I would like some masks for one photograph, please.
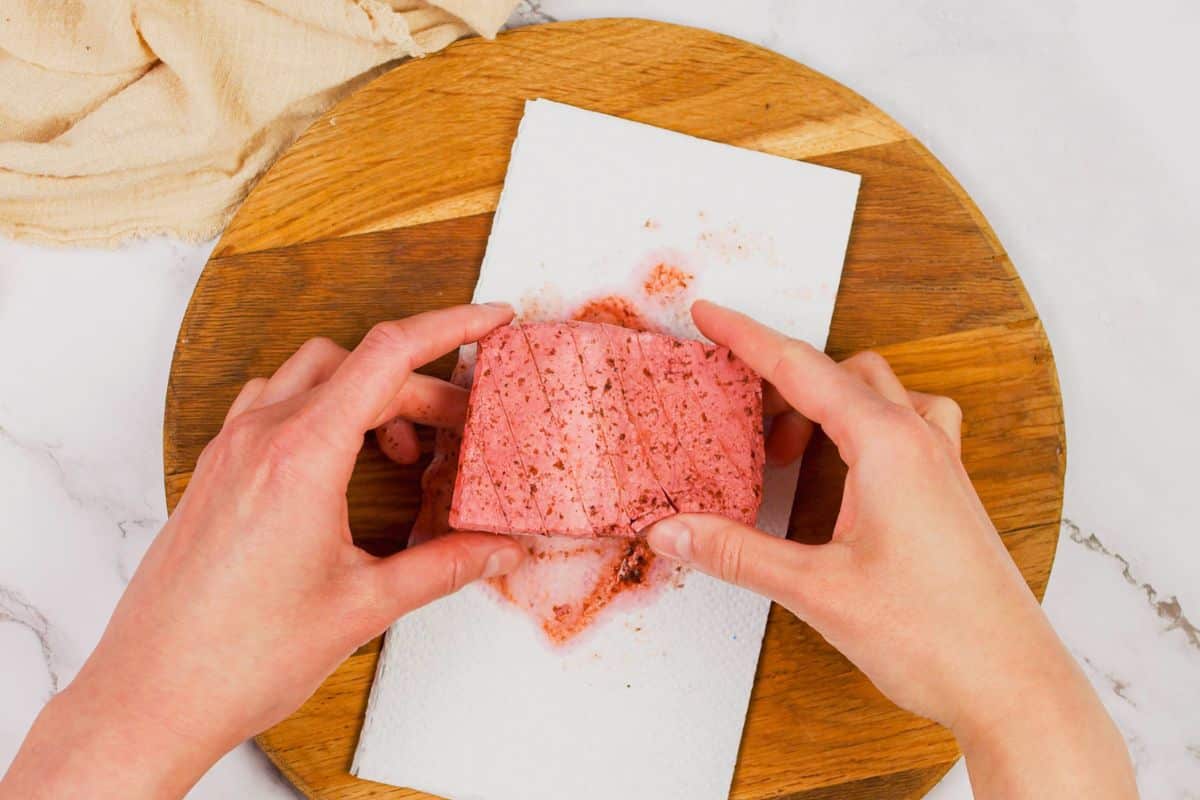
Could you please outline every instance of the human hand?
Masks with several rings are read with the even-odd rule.
[[[462,425],[467,392],[446,382],[415,373],[414,369],[512,319],[508,306],[462,306],[377,325],[351,354],[326,339],[309,341],[269,379],[252,379],[233,403],[220,434],[204,449],[186,493],[142,561],[100,642],[74,682],[46,708],[0,788],[0,797],[179,797],[223,752],[288,715],[358,646],[383,631],[394,619],[478,578],[506,573],[518,564],[524,551],[505,536],[453,533],[386,558],[376,558],[352,545],[345,493],[365,432],[397,417],[442,426]],[[415,437],[406,445],[405,425],[394,425],[393,455],[415,457]]]
[[[790,408],[776,419],[767,447],[768,457],[778,462],[800,457],[815,423],[821,425],[848,467],[842,504],[830,543],[813,546],[780,539],[716,516],[680,515],[661,522],[647,533],[652,549],[772,598],[807,622],[854,663],[896,704],[949,726],[961,740],[979,795],[1116,797],[1132,796],[1132,777],[1124,747],[1091,689],[1055,634],[1005,548],[973,488],[960,459],[961,412],[951,400],[907,391],[881,356],[865,352],[838,364],[807,344],[787,338],[745,316],[709,303],[695,303],[692,317],[703,334],[735,352],[770,383]],[[1055,746],[1063,753],[1082,753],[1070,768],[1043,775],[1013,751],[1022,746]],[[1030,731],[1030,708],[1038,711]]]

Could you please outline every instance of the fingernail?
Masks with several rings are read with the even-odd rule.
[[[484,305],[495,308],[512,311],[513,307],[510,303],[501,301],[491,301],[484,303]]]
[[[647,534],[647,542],[654,551],[665,556],[683,561],[690,560],[692,553],[692,534],[689,528],[679,520],[673,518],[662,521],[653,526]]]
[[[510,572],[516,567],[521,558],[521,552],[515,548],[505,547],[491,554],[487,559],[483,568],[482,577],[487,578],[493,577]]]

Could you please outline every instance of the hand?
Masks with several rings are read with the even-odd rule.
[[[708,573],[768,596],[802,618],[852,661],[896,704],[949,726],[961,740],[979,797],[1132,797],[1135,793],[1125,747],[1083,676],[1058,639],[999,538],[960,461],[961,412],[951,400],[907,391],[881,356],[865,352],[838,364],[805,343],[790,339],[738,313],[701,301],[692,308],[699,331],[736,353],[767,380],[791,408],[776,420],[766,449],[773,460],[786,461],[801,455],[814,423],[820,424],[848,467],[842,505],[829,544],[809,545],[778,539],[717,516],[681,515],[661,522],[647,534],[650,547]]]
[[[73,683],[46,707],[0,788],[0,797],[179,797],[225,750],[289,715],[358,646],[382,632],[396,618],[481,577],[509,572],[520,560],[524,551],[507,537],[490,534],[450,534],[387,558],[376,558],[352,545],[345,493],[365,432],[397,417],[443,425],[462,424],[467,396],[462,388],[412,372],[415,368],[511,320],[509,307],[462,306],[377,325],[350,354],[327,340],[311,340],[269,378],[251,380],[236,399],[218,436],[204,449],[186,493],[141,563],[99,644]],[[415,437],[398,448],[415,457]]]

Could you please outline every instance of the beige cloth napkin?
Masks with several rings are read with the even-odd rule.
[[[492,37],[514,9],[514,0],[53,0],[0,0],[0,234],[60,244],[113,244],[129,236],[167,233],[190,239],[204,239],[218,233],[265,167],[321,112],[397,58],[433,52],[472,32]]]

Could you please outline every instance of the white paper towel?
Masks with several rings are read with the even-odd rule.
[[[614,798],[723,798],[729,790],[770,602],[761,598],[695,572],[639,608],[611,609],[577,643],[553,647],[531,619],[484,587],[474,585],[398,621],[387,634],[352,770],[358,777],[426,791],[456,800],[610,800]],[[475,294],[476,301],[508,300],[536,318],[560,318],[593,298],[616,294],[631,298],[640,313],[679,336],[697,336],[685,309],[694,296],[719,301],[822,348],[825,344],[857,194],[859,176],[719,144],[538,99],[527,102]],[[785,534],[797,475],[794,468],[768,469],[759,526],[778,535]],[[648,293],[646,286],[659,264],[687,277],[686,285]]]

